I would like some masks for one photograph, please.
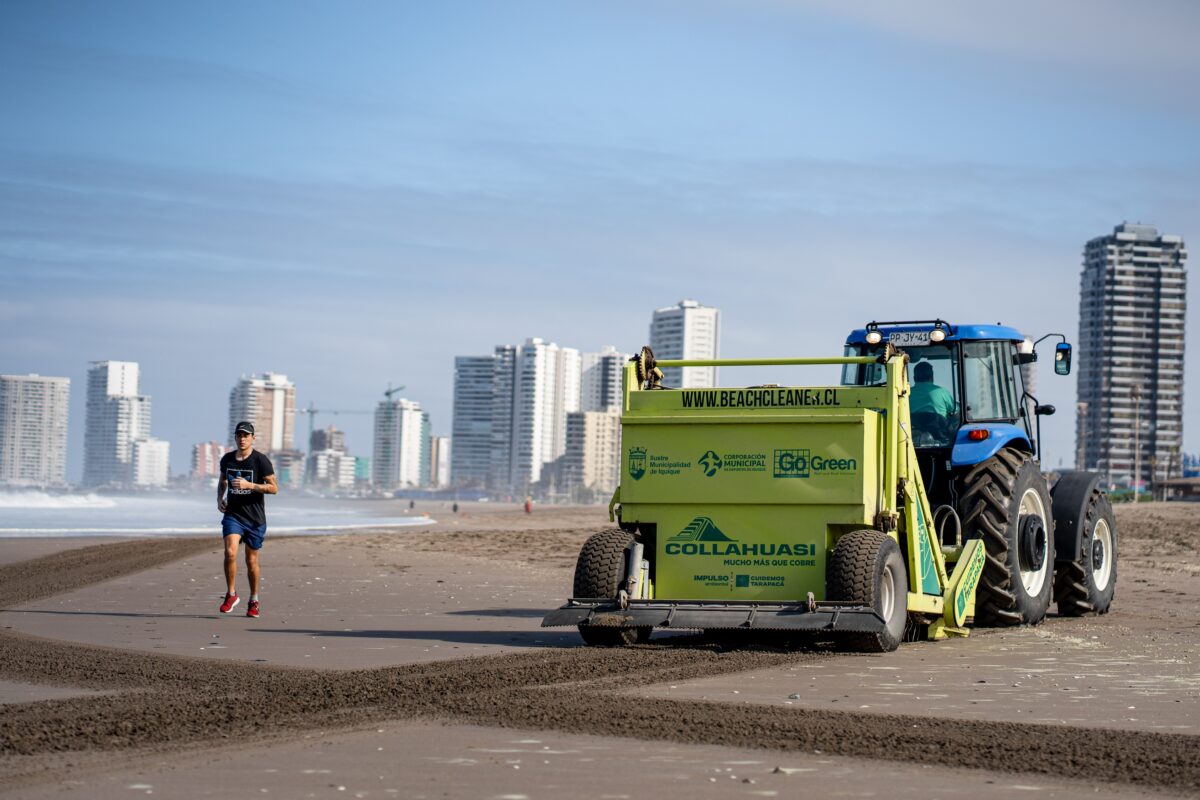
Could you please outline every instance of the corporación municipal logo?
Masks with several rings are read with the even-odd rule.
[[[630,476],[635,480],[639,480],[644,476],[646,469],[647,452],[645,448],[638,447],[634,447],[629,450],[628,459],[628,467]]]
[[[713,477],[722,467],[722,459],[714,450],[708,450],[698,461],[706,477]]]
[[[807,478],[810,474],[810,449],[778,449],[774,451],[773,468],[773,475],[777,478]]]

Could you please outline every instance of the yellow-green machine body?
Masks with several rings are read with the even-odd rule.
[[[841,537],[856,531],[876,531],[897,541],[907,572],[907,596],[899,599],[913,629],[932,639],[965,632],[985,554],[979,541],[943,543],[934,527],[910,436],[906,355],[889,350],[885,359],[886,383],[876,386],[763,386],[743,388],[664,389],[640,378],[636,362],[626,365],[623,394],[620,485],[610,510],[622,529],[637,533],[642,564],[632,566],[623,597],[574,599],[545,619],[546,626],[566,624],[682,628],[766,628],[863,632],[883,624],[877,607],[829,597],[828,563]],[[814,366],[877,363],[875,358],[842,358],[658,361],[658,367]]]

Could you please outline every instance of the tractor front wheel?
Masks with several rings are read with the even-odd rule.
[[[848,635],[847,643],[854,649],[866,652],[887,652],[895,650],[903,639],[907,620],[907,601],[908,581],[906,567],[898,544],[890,536],[875,530],[859,530],[844,535],[839,540],[830,558],[827,580],[827,596],[830,601],[858,602],[873,608],[885,622],[885,629],[878,633],[857,633]]]
[[[619,528],[609,528],[592,535],[585,543],[578,557],[573,584],[573,598],[615,599],[625,575],[627,550],[635,539],[633,535]],[[650,634],[650,627],[641,628],[588,625],[579,625],[578,629],[585,643],[594,646],[623,646],[646,641]]]
[[[1107,614],[1113,600],[1117,575],[1117,537],[1115,521],[1111,505],[1106,495],[1098,488],[1092,488],[1083,512],[1084,525],[1082,546],[1075,561],[1058,563],[1055,578],[1054,595],[1060,615],[1079,616],[1088,613]]]
[[[977,591],[975,622],[984,626],[1006,626],[1041,623],[1049,607],[1053,588],[1054,542],[1051,500],[1044,477],[1030,454],[1005,448],[989,459],[975,466],[962,479],[959,505],[965,539],[980,538],[985,546],[986,560]]]

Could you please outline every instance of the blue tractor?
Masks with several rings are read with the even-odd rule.
[[[975,622],[980,625],[1003,626],[1040,623],[1053,601],[1064,616],[1108,612],[1113,598],[1117,574],[1117,531],[1111,506],[1098,474],[1078,471],[1064,472],[1050,490],[1039,465],[1041,417],[1055,413],[1054,406],[1039,404],[1024,385],[1021,366],[1037,361],[1036,344],[1015,329],[1001,325],[953,325],[939,319],[872,322],[848,335],[846,356],[884,355],[893,348],[908,354],[912,435],[939,536],[947,547],[970,537],[984,540],[987,558],[977,595]],[[879,364],[846,366],[841,379],[844,385],[867,385],[884,382],[882,357]],[[1050,334],[1060,339],[1054,350],[1055,373],[1069,375],[1072,349],[1061,334]]]

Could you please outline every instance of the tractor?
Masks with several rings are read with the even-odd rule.
[[[1116,524],[1098,473],[1065,471],[1050,490],[1039,466],[1041,417],[1055,414],[1055,406],[1039,404],[1025,387],[1020,366],[1037,362],[1036,344],[1054,336],[1060,339],[1054,350],[1055,374],[1070,374],[1072,348],[1061,334],[1050,334],[1033,343],[1014,328],[1001,325],[951,325],[940,320],[873,322],[850,333],[844,353],[849,356],[879,354],[888,344],[908,354],[912,394],[910,401],[913,439],[924,485],[937,515],[953,522],[955,535],[984,541],[988,555],[978,591],[975,624],[997,626],[1039,623],[1053,601],[1061,615],[1108,612],[1116,584]],[[882,381],[881,371],[873,365],[851,365],[843,369],[843,385],[869,385]]]
[[[1107,611],[1116,577],[1116,526],[1096,475],[1068,472],[1049,490],[1036,460],[1039,418],[1054,412],[1024,391],[1018,366],[1036,359],[1034,343],[1004,326],[954,326],[937,320],[871,324],[850,334],[843,357],[657,361],[647,346],[625,366],[623,394],[621,482],[608,507],[613,526],[589,537],[578,556],[571,599],[544,617],[543,626],[576,625],[587,645],[614,646],[645,642],[653,629],[782,630],[827,637],[852,649],[879,652],[895,649],[904,639],[967,636],[970,622],[987,625],[1035,624],[1043,619],[1053,595],[1062,614]],[[674,389],[662,385],[662,367],[822,366],[840,367],[842,380],[837,385]],[[1064,339],[1055,349],[1055,372],[1069,373],[1071,349]]]

